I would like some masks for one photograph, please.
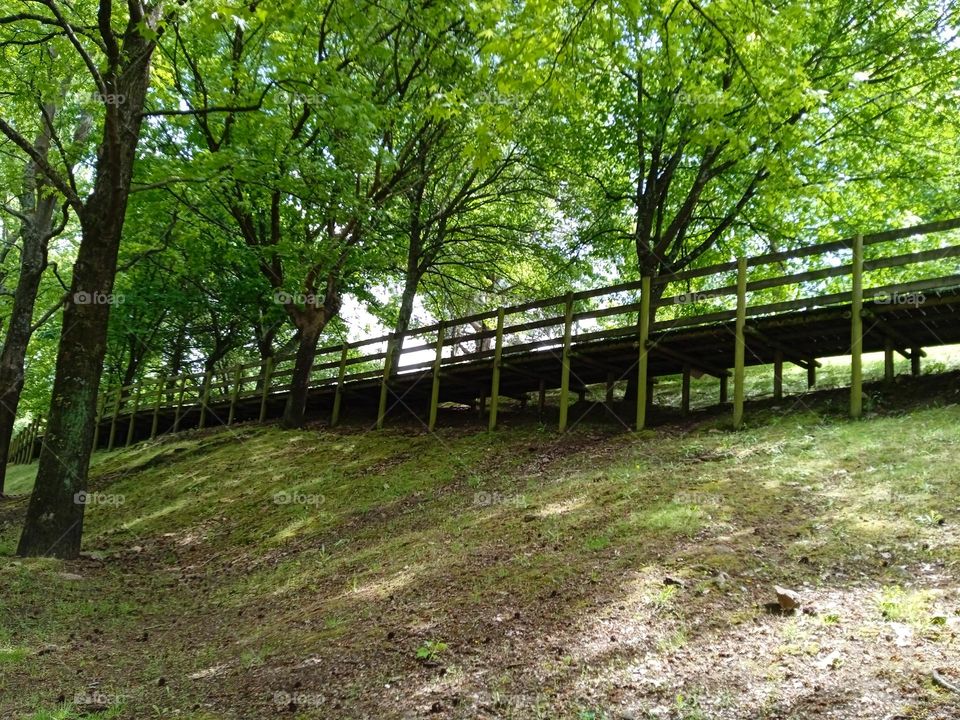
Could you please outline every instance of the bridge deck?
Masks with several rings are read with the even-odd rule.
[[[780,351],[785,361],[805,363],[812,359],[849,354],[851,341],[850,303],[747,319],[745,366],[772,364]],[[922,304],[893,304],[875,301],[864,303],[863,352],[882,351],[890,344],[902,350],[960,343],[960,287],[925,291]],[[687,367],[709,374],[725,374],[734,365],[735,321],[723,321],[699,326],[656,330],[650,334],[649,377],[679,374]],[[571,343],[570,386],[575,391],[588,386],[637,376],[638,346],[636,335],[626,330],[621,337]],[[500,396],[519,398],[546,389],[560,388],[562,369],[562,348],[558,346],[513,353],[505,346],[501,371]],[[439,387],[439,402],[473,404],[490,390],[493,359],[481,358],[442,366]],[[401,370],[391,382],[388,406],[391,415],[414,413],[424,419],[429,411],[433,369],[406,371]],[[342,387],[344,416],[359,415],[369,419],[378,406],[382,381],[377,376],[345,381]],[[307,415],[312,419],[329,419],[337,386],[332,380],[310,390]],[[262,398],[256,396],[237,399],[234,410],[234,422],[259,419]],[[209,401],[206,426],[224,425],[229,415],[229,397]],[[135,413],[133,440],[150,437],[155,410],[147,408]],[[201,405],[194,403],[181,407],[179,430],[198,426]],[[278,418],[282,414],[287,392],[271,392],[266,403],[266,418]],[[158,434],[173,430],[175,409],[162,407],[157,414]],[[128,412],[117,417],[120,445],[126,438],[130,416]],[[101,420],[98,446],[107,445],[112,419]]]

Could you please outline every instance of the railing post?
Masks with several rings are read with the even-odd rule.
[[[182,413],[183,400],[185,392],[185,388],[187,376],[183,375],[180,379],[177,396],[177,401],[173,429],[174,433],[178,432]]]
[[[200,416],[198,425],[199,429],[205,428],[208,403],[212,378],[212,370],[207,369],[204,374],[203,383],[201,394],[201,401]]]
[[[114,403],[107,451],[113,450],[114,446],[117,427],[117,422],[123,389],[123,385],[117,385],[116,396]]]
[[[227,423],[228,426],[232,425],[235,417],[236,406],[239,398],[243,374],[243,367],[242,363],[238,363],[234,375],[234,385],[231,397]]]
[[[440,378],[445,331],[445,325],[442,320],[438,326],[434,361],[428,424],[428,429],[430,432],[434,431],[437,419],[439,398]]]
[[[343,387],[346,370],[346,365],[348,358],[348,350],[349,346],[347,342],[344,342],[342,348],[334,399],[331,420],[331,427],[337,426],[339,423],[342,401]]]
[[[784,361],[783,352],[779,349],[775,351],[773,385],[773,395],[775,400],[782,400],[783,394],[783,369]]]
[[[570,351],[572,331],[573,301],[573,293],[569,292],[566,296],[561,375],[561,384],[559,404],[559,431],[563,433],[566,429],[568,416],[569,382],[570,370]]]
[[[492,372],[490,411],[488,429],[489,431],[493,431],[496,427],[499,401],[499,396],[501,365],[503,342],[503,335],[505,311],[501,306],[498,310],[495,349]]]
[[[733,425],[735,429],[741,428],[744,412],[745,388],[745,329],[746,307],[747,261],[746,257],[740,257],[737,261],[737,302],[735,334],[734,391]]]
[[[810,358],[808,363],[807,370],[807,385],[808,389],[814,388],[816,384],[816,365],[815,358]]]
[[[376,427],[380,431],[384,426],[387,408],[389,389],[389,382],[392,365],[392,358],[394,350],[394,339],[393,334],[390,334],[387,343],[384,361],[383,375],[381,384]]]
[[[921,373],[921,359],[922,351],[920,347],[915,347],[911,349],[910,357],[911,363],[911,375],[914,377],[918,377]]]
[[[140,384],[137,385],[134,395],[134,402],[129,421],[126,437],[125,447],[129,447],[132,443],[135,429],[136,415],[139,409],[143,381],[142,378]]]
[[[685,365],[682,370],[681,393],[681,413],[688,416],[690,409],[691,379],[691,368],[689,365]]]
[[[645,428],[648,399],[648,362],[651,304],[651,279],[648,275],[641,279],[641,305],[638,344],[639,348],[636,418],[636,430],[641,430]]]
[[[165,373],[158,381],[157,395],[155,400],[151,427],[150,440],[154,440],[158,432],[159,414],[167,384],[167,377]]]
[[[862,318],[863,286],[862,282],[863,264],[863,236],[858,234],[854,238],[853,249],[851,316],[851,377],[850,400],[850,416],[855,419],[861,417],[862,413],[862,343],[863,339]]]
[[[259,415],[259,422],[262,423],[265,421],[267,410],[267,404],[274,365],[274,360],[272,356],[269,356],[264,366],[262,392],[261,393],[261,403]]]

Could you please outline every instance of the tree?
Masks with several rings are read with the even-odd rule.
[[[104,356],[112,292],[119,248],[150,77],[150,63],[161,25],[161,5],[130,0],[122,12],[109,0],[99,0],[96,6],[66,7],[52,0],[42,0],[40,13],[6,13],[0,17],[3,44],[56,43],[62,50],[56,55],[64,83],[73,78],[72,63],[79,60],[86,71],[85,84],[100,99],[99,145],[89,189],[81,187],[70,166],[57,169],[5,118],[0,119],[0,131],[33,162],[76,214],[82,232],[69,297],[65,305],[50,412],[36,480],[17,552],[21,555],[48,555],[66,558],[76,557],[80,548],[84,506],[76,494],[85,490],[100,373]]]
[[[60,199],[41,173],[37,162],[30,157],[26,162],[17,199],[17,209],[5,204],[4,211],[19,220],[18,234],[20,253],[18,279],[0,358],[0,497],[3,493],[8,456],[20,399],[24,383],[24,362],[29,341],[34,329],[33,322],[34,310],[41,279],[46,268],[49,241],[63,231],[67,221],[66,207],[59,221],[57,212]],[[43,118],[32,148],[39,158],[48,161],[57,107],[53,102],[41,103],[40,112]]]

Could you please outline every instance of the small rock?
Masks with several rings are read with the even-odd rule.
[[[685,582],[681,579],[674,576],[665,576],[662,583],[666,586],[674,586],[682,588],[685,587]]]
[[[798,609],[801,603],[800,596],[797,592],[780,586],[774,586],[775,591],[778,603],[781,609],[786,611]]]

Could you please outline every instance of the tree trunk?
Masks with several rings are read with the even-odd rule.
[[[282,428],[291,429],[300,428],[304,424],[309,387],[309,377],[315,359],[318,341],[326,322],[321,322],[301,328],[293,372],[291,378],[290,391],[281,424]]]
[[[106,90],[124,98],[123,104],[107,107],[92,191],[79,212],[81,241],[74,269],[70,296],[65,306],[50,411],[37,474],[17,552],[21,556],[51,556],[69,559],[76,558],[80,552],[88,468],[92,445],[99,379],[106,350],[107,331],[119,248],[142,121],[142,112],[148,87],[154,42],[136,29],[137,20],[131,17],[122,41],[122,50],[104,74]],[[156,25],[157,16],[144,20],[148,28]]]
[[[419,273],[408,273],[406,277],[397,319],[394,329],[394,335],[398,336],[405,332],[409,329],[414,307],[414,302],[417,295],[420,278]],[[390,376],[396,374],[399,368],[400,356],[400,346],[397,346],[391,360]]]
[[[3,495],[7,462],[20,398],[24,382],[24,361],[30,337],[36,299],[41,279],[47,264],[47,248],[52,229],[56,197],[51,193],[41,193],[45,185],[37,176],[37,169],[32,161],[26,170],[20,206],[24,216],[20,229],[21,249],[19,276],[8,328],[0,358],[0,496]],[[46,129],[33,145],[45,158],[50,139]],[[46,110],[52,115],[52,107]]]

